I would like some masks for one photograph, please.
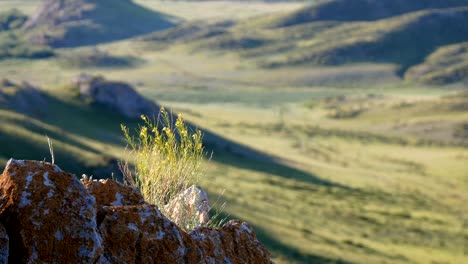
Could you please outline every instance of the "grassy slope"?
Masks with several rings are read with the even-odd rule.
[[[53,51],[46,47],[30,45],[24,37],[24,34],[20,30],[20,29],[28,18],[28,17],[17,9],[12,9],[5,11],[1,8],[0,17],[0,59],[7,58],[43,58],[53,56]]]
[[[282,158],[282,164],[273,164],[244,159],[216,149],[204,185],[210,193],[213,201],[224,188],[225,194],[221,199],[227,201],[227,214],[244,219],[254,224],[261,240],[271,249],[278,263],[322,263],[342,261],[361,263],[424,263],[433,262],[462,263],[468,261],[462,251],[468,236],[463,226],[466,216],[462,210],[467,200],[468,150],[462,145],[467,140],[453,135],[461,124],[468,122],[467,112],[459,109],[467,104],[462,97],[440,97],[453,93],[446,89],[406,87],[391,77],[384,83],[371,85],[373,75],[390,74],[392,67],[371,65],[333,67],[264,69],[234,53],[214,51],[193,51],[193,45],[178,45],[162,51],[137,42],[121,42],[99,47],[115,56],[128,55],[145,58],[145,64],[133,68],[111,69],[62,69],[57,58],[37,61],[21,60],[7,60],[0,62],[0,75],[41,84],[50,94],[50,114],[39,118],[26,117],[8,110],[0,111],[2,126],[2,158],[38,158],[49,157],[44,133],[55,141],[56,157],[58,164],[80,174],[73,166],[74,159],[88,163],[97,163],[109,156],[120,157],[123,150],[118,124],[127,121],[104,110],[78,104],[63,88],[72,76],[82,71],[104,74],[108,78],[127,81],[135,85],[146,95],[172,107],[192,121],[236,141]],[[307,83],[312,83],[326,75],[333,81],[322,82],[326,87],[309,87]],[[362,76],[360,82],[350,82],[356,75]],[[345,112],[345,118],[338,118],[337,112]],[[349,117],[347,113],[355,109],[358,113]],[[368,72],[380,67],[380,72]],[[343,79],[346,74],[353,76]],[[68,53],[67,49],[58,52]]]
[[[279,17],[274,19],[273,26],[289,26],[318,21],[336,20],[337,21],[370,21],[377,20],[426,9],[433,9],[466,6],[466,1],[462,0],[449,0],[445,1],[431,0],[420,1],[416,0],[322,0],[296,11]]]
[[[462,33],[467,29],[461,25],[467,24],[468,14],[468,9],[457,9],[422,11],[375,22],[355,23],[346,23],[320,33],[315,37],[308,40],[300,39],[293,51],[289,51],[276,57],[266,59],[270,66],[274,66],[309,63],[316,64],[340,64],[354,62],[372,61],[393,63],[407,67],[420,62],[436,48],[443,45],[465,41],[468,34]]]

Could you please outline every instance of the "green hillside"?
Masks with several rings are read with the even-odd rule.
[[[273,24],[278,27],[289,26],[318,21],[372,21],[426,9],[435,9],[465,6],[468,4],[463,0],[448,0],[444,1],[434,0],[348,0],[320,0],[310,6],[275,19]]]
[[[35,46],[30,44],[24,36],[20,29],[24,24],[28,18],[27,16],[16,9],[12,9],[0,12],[0,59],[9,58],[43,58],[53,56],[53,51],[47,47],[43,46]]]
[[[420,63],[429,55],[439,47],[468,40],[468,9],[464,8],[426,10],[402,15],[392,18],[368,22],[315,22],[284,28],[270,28],[266,26],[272,21],[268,17],[237,24],[230,23],[192,24],[183,24],[167,31],[154,33],[142,38],[159,46],[165,46],[175,43],[189,43],[197,49],[212,49],[238,51],[241,56],[254,60],[261,65],[269,68],[304,65],[338,65],[369,62],[394,64],[399,68],[398,72],[402,74],[410,67]]]
[[[317,36],[309,41],[303,39],[293,51],[288,51],[284,56],[270,57],[266,59],[266,65],[272,67],[286,65],[293,65],[309,63],[323,65],[332,65],[356,62],[363,62],[368,61],[388,63],[395,63],[405,68],[420,62],[428,55],[439,46],[466,41],[468,34],[468,28],[464,26],[468,21],[468,9],[464,8],[453,9],[422,11],[375,22],[365,22],[344,24],[318,34]]]

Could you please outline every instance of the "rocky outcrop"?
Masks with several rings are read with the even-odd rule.
[[[155,206],[147,205],[138,206],[104,207],[102,213],[99,217],[100,228],[103,239],[104,251],[99,263],[231,263],[271,263],[269,252],[256,238],[253,228],[246,223],[238,221],[231,221],[219,229],[199,228],[189,233],[185,232],[159,212]]]
[[[142,115],[147,115],[151,116],[155,113],[159,112],[159,107],[154,103],[145,98],[135,91],[133,87],[126,83],[113,81],[109,81],[101,77],[86,75],[81,75],[73,80],[73,84],[78,87],[80,96],[86,99],[92,103],[95,103],[103,105],[120,113],[129,118],[138,118]]]
[[[195,263],[271,263],[269,252],[256,238],[253,228],[246,223],[238,221],[231,221],[219,229],[200,227],[190,232],[185,231],[161,213],[156,206],[144,202],[138,190],[109,180],[80,182],[75,176],[62,171],[55,165],[46,162],[10,160],[0,178],[0,263],[28,263]],[[199,189],[195,187],[188,193],[200,195]]]
[[[178,225],[182,227],[187,229],[193,226],[206,226],[209,221],[209,215],[210,207],[208,201],[208,195],[201,187],[193,185],[181,193],[164,206],[164,213],[173,221]],[[190,221],[187,221],[187,216],[189,216]]]
[[[35,161],[9,160],[0,179],[0,220],[7,230],[10,241],[9,250],[9,263],[35,263],[39,262],[58,263],[64,260],[68,263],[90,263],[95,261],[101,253],[101,237],[97,229],[96,220],[95,198],[89,194],[84,187],[76,177],[63,171],[57,166],[48,163]]]

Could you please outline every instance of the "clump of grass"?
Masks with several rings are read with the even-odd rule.
[[[200,130],[193,131],[189,131],[180,114],[174,124],[167,111],[162,107],[160,113],[156,120],[152,120],[145,116],[141,117],[144,124],[137,129],[137,137],[131,135],[129,130],[126,126],[122,125],[122,129],[127,142],[131,149],[131,153],[133,157],[134,167],[133,171],[126,166],[122,166],[125,179],[127,183],[139,187],[146,201],[156,205],[163,210],[164,206],[174,197],[192,185],[196,184],[203,173],[203,169],[202,164],[205,157],[202,142],[202,134]]]

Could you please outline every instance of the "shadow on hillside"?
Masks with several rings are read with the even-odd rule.
[[[297,249],[290,246],[272,237],[269,232],[257,226],[253,226],[258,240],[265,245],[272,255],[272,257],[282,257],[295,262],[293,263],[316,264],[351,264],[352,262],[347,261],[339,259],[335,259],[309,253],[301,252]],[[240,217],[230,214],[230,216],[222,212],[219,216],[219,219],[226,219],[226,221],[233,219],[241,219]]]
[[[214,161],[229,165],[239,168],[251,170],[278,176],[288,179],[292,179],[306,183],[328,187],[349,188],[320,178],[312,174],[287,165],[283,164],[281,160],[258,151],[230,141],[225,141],[231,143],[225,149],[213,148],[213,159]],[[243,149],[246,151],[250,151],[250,154],[241,155],[231,150],[233,148]]]
[[[105,153],[91,144],[83,143],[88,139],[110,145],[125,145],[119,126],[122,121],[127,121],[109,109],[65,101],[59,99],[46,93],[41,92],[41,97],[45,99],[45,104],[41,105],[26,112],[7,106],[6,110],[22,114],[26,117],[17,116],[1,115],[0,119],[6,126],[5,131],[0,130],[0,156],[7,160],[10,158],[21,159],[44,160],[50,161],[50,153],[47,141],[48,136],[54,144],[55,161],[63,170],[79,175],[95,170],[95,167],[90,167],[84,159],[69,151],[72,147],[99,156],[99,160],[93,160],[91,164],[100,164],[106,167],[111,159],[111,153]],[[27,130],[31,134],[22,132],[18,133],[9,131],[8,122]],[[43,140],[36,138],[43,135]],[[66,145],[58,144],[63,141]]]
[[[0,154],[11,155],[15,158],[36,159],[40,160],[49,156],[46,134],[53,140],[64,142],[70,146],[102,157],[102,163],[110,163],[112,153],[105,152],[92,144],[84,144],[83,140],[97,141],[105,145],[126,146],[119,124],[125,124],[132,131],[138,127],[138,121],[126,118],[117,112],[99,105],[90,105],[80,101],[71,99],[65,101],[53,96],[43,93],[47,103],[47,107],[42,107],[40,113],[23,113],[32,118],[29,118],[16,122],[37,135],[44,135],[44,143],[39,146],[33,140],[8,137],[4,139],[3,149]],[[280,159],[249,147],[230,140],[202,128],[205,147],[208,152],[213,151],[215,161],[237,167],[270,174],[311,184],[332,187],[345,187],[323,179],[309,173],[284,164]],[[63,169],[79,174],[88,172],[90,168],[77,163],[75,158],[65,151],[56,152],[57,160],[63,164]],[[98,178],[110,177],[111,173],[119,176],[120,171],[114,171],[117,166],[112,166],[112,171],[105,171],[107,175],[94,175]],[[42,122],[47,127],[39,126],[35,120]],[[160,106],[154,103],[154,111],[158,111]],[[171,114],[172,123],[176,120],[175,114]],[[192,130],[197,126],[187,123]]]

